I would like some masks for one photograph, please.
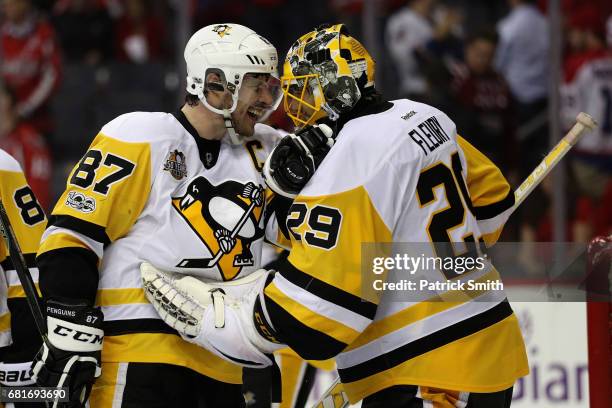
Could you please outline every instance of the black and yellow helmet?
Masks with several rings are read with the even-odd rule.
[[[336,121],[341,114],[349,111],[358,103],[365,88],[374,87],[375,62],[361,43],[349,35],[343,24],[320,27],[300,37],[291,47],[285,60],[281,82],[284,95],[284,108],[297,127],[311,124],[324,117]]]

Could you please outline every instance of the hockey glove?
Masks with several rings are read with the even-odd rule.
[[[244,278],[229,282],[203,282],[193,277],[160,271],[148,263],[142,263],[141,270],[145,294],[163,320],[171,327],[178,331],[185,340],[205,348],[220,357],[235,364],[247,367],[260,368],[272,365],[273,357],[270,353],[285,346],[275,338],[274,330],[265,317],[266,314],[259,299],[269,275],[268,271],[261,269]]]
[[[63,406],[74,407],[83,407],[88,398],[95,379],[101,375],[101,355],[104,333],[102,328],[103,314],[99,308],[94,308],[84,305],[70,305],[51,300],[46,303],[48,338],[33,361],[32,377],[39,386],[52,387],[68,387],[69,403],[62,403],[54,402],[53,407]]]
[[[269,155],[264,165],[263,174],[269,187],[275,192],[289,198],[294,198],[307,183],[331,148],[334,143],[333,132],[326,124],[303,127],[294,134],[290,134],[284,137]]]

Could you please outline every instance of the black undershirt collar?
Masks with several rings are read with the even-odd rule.
[[[194,139],[198,148],[200,159],[206,169],[211,169],[217,162],[219,155],[221,144],[221,140],[211,140],[200,137],[198,133],[180,109],[178,109],[172,113],[179,122],[191,135]]]

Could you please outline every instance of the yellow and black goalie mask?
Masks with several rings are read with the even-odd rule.
[[[300,37],[290,48],[284,64],[281,84],[284,94],[284,109],[297,127],[314,124],[317,120],[327,117],[332,120],[337,120],[342,113],[350,111],[359,101],[363,89],[374,85],[375,63],[361,43],[349,35],[342,24],[321,27]]]

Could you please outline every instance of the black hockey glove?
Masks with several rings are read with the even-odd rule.
[[[294,134],[286,135],[273,150],[265,162],[263,174],[269,187],[275,192],[286,197],[294,198],[307,183],[331,148],[334,143],[333,133],[329,126],[322,124],[302,128]]]
[[[34,360],[32,368],[32,377],[40,387],[68,387],[69,403],[54,403],[52,407],[83,407],[88,398],[95,379],[101,375],[101,353],[104,334],[102,327],[103,315],[99,308],[94,308],[84,305],[70,305],[51,300],[46,303],[48,342],[44,344]]]

